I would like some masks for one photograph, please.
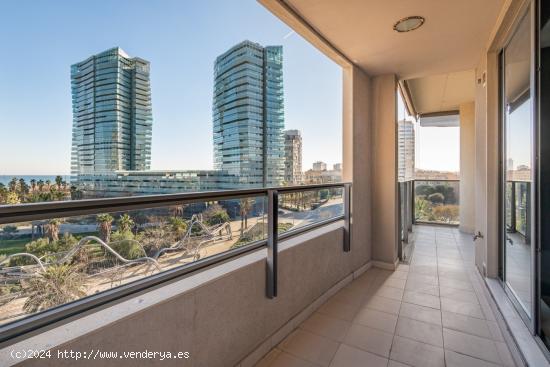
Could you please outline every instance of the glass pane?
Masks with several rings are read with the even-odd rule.
[[[415,219],[417,222],[440,223],[459,225],[459,181],[442,180],[440,181],[415,180]]]
[[[550,174],[550,145],[547,143],[539,145],[540,160],[539,158],[539,177],[540,189],[538,190],[540,211],[540,225],[539,229],[541,250],[540,255],[540,297],[539,301],[540,311],[540,337],[547,347],[550,346],[550,214]],[[540,1],[540,51],[539,55],[540,59],[540,94],[538,98],[540,111],[539,132],[539,141],[544,142],[550,141],[550,104],[543,101],[550,101],[550,2],[546,1]]]
[[[161,272],[240,247],[266,238],[265,197],[250,197],[245,199],[214,202],[207,202],[96,215],[90,215],[11,224],[2,226],[0,233],[0,325],[13,321],[34,313],[45,310]]]
[[[334,218],[344,214],[343,199],[343,188],[333,188],[331,189],[314,190],[292,193],[288,193],[279,195],[279,208],[278,219],[279,233],[287,231]]]
[[[516,32],[504,52],[504,70],[505,136],[505,162],[506,196],[504,202],[505,215],[506,221],[505,280],[529,316],[531,315],[531,206],[532,160],[533,144],[532,140],[533,126],[530,84],[531,64],[530,39],[530,16],[528,13],[522,20]]]

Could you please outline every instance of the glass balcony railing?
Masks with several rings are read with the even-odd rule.
[[[459,190],[460,184],[458,180],[415,180],[414,185],[414,219],[416,223],[429,223],[455,225],[459,225]]]
[[[0,342],[22,333],[105,303],[248,252],[264,247],[268,248],[266,295],[271,298],[277,296],[277,241],[344,218],[346,238],[343,251],[349,251],[349,210],[350,184],[331,184],[258,189],[234,190],[191,193],[0,206]]]

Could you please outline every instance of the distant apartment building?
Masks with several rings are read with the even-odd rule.
[[[398,180],[402,182],[405,181],[410,181],[414,179],[415,175],[415,168],[414,164],[415,160],[415,135],[414,124],[412,121],[402,120],[398,122]]]
[[[72,110],[73,114],[71,169],[72,175],[103,173],[118,170],[146,170],[150,168],[151,148],[152,117],[150,77],[150,66],[148,61],[137,57],[131,58],[119,46],[89,57],[71,66]]]
[[[249,41],[243,41],[216,58],[214,70],[213,118],[214,168],[239,177],[238,188],[282,185],[285,171],[284,160],[285,153],[283,132],[284,128],[283,80],[282,61],[283,63],[282,46],[263,46]]]
[[[79,175],[79,190],[83,193],[83,197],[112,197],[142,195],[165,194],[176,193],[218,190],[224,186],[231,185],[232,179],[235,186],[237,183],[237,178],[233,176],[229,176],[225,172],[217,170],[173,170],[155,171],[151,170],[139,171],[124,171],[120,170],[106,173],[89,175]]]
[[[304,182],[307,184],[313,184],[336,183],[342,181],[342,175],[341,164],[334,164],[332,170],[327,170],[327,165],[323,162],[315,162],[312,169],[308,170],[304,173]]]
[[[327,170],[327,166],[326,163],[321,161],[318,161],[313,163],[313,168],[311,168],[315,171],[323,171]]]
[[[284,180],[287,185],[296,185],[301,183],[303,179],[302,175],[302,138],[299,130],[284,130],[285,164],[285,169]]]

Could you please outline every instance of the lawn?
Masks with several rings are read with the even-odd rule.
[[[21,252],[26,252],[25,247],[27,243],[31,242],[31,239],[27,237],[28,238],[22,238],[12,239],[8,240],[4,239],[0,239],[0,256],[4,255],[6,256]],[[78,240],[86,236],[97,236],[97,232],[86,232],[84,233],[80,233],[74,236]]]
[[[0,240],[0,256],[3,255],[9,255],[14,254],[20,252],[25,252],[25,244],[27,244],[30,240],[26,238],[22,239],[2,240]]]

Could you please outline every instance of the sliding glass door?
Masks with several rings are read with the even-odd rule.
[[[540,0],[538,16],[538,53],[540,65],[538,83],[539,129],[538,149],[539,155],[539,210],[538,223],[540,247],[539,274],[538,289],[540,294],[538,301],[539,311],[538,334],[546,346],[550,349],[550,2]]]
[[[534,132],[533,99],[532,76],[533,72],[532,31],[533,27],[531,9],[525,15],[502,53],[502,101],[503,105],[502,118],[502,168],[503,185],[502,194],[503,224],[502,228],[503,278],[505,286],[527,323],[532,327],[534,280],[534,210]]]

